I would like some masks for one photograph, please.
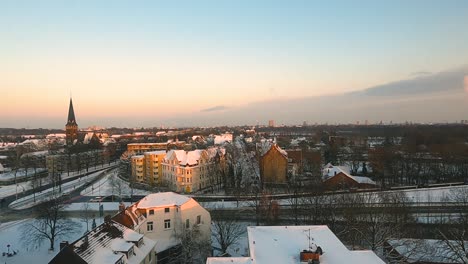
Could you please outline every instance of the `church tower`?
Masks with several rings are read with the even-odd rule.
[[[66,127],[66,139],[67,145],[73,145],[73,142],[78,139],[78,126],[76,122],[73,106],[72,99],[70,98],[69,108],[68,115],[67,123],[65,129]]]

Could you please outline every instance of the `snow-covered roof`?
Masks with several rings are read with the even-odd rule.
[[[43,150],[45,151],[38,151],[26,153],[21,156],[22,157],[29,157],[33,156],[40,157],[48,155],[48,150]]]
[[[324,178],[328,178],[333,176],[341,172],[342,172],[349,175],[350,172],[350,168],[346,166],[333,166],[332,164],[328,163],[323,170],[323,176]]]
[[[196,150],[185,152],[187,151],[181,150],[171,150],[167,153],[166,158],[166,160],[169,160],[174,157],[178,160],[179,164],[180,165],[184,166],[197,165],[204,150]]]
[[[144,155],[135,155],[130,158],[134,159],[144,159]]]
[[[233,138],[233,135],[229,133],[224,133],[226,134],[216,135],[214,139],[214,144],[217,145],[224,144],[222,143],[228,142],[232,142]]]
[[[123,233],[123,237],[126,241],[137,242],[142,238],[145,236],[142,234],[140,234],[130,229],[126,229]]]
[[[315,247],[320,246],[324,252],[320,257],[320,264],[383,264],[384,262],[373,252],[369,250],[351,251],[347,249],[344,245],[331,231],[327,226],[257,226],[255,227],[248,227],[248,234],[250,257],[239,257],[227,258],[216,257],[207,259],[207,264],[269,264],[273,263],[296,264],[300,264],[300,252]]]
[[[120,238],[115,238],[111,243],[110,247],[113,251],[122,252],[127,252],[132,248],[134,244],[125,240]]]
[[[104,223],[92,230],[84,236],[72,243],[69,247],[71,250],[66,251],[62,250],[52,259],[50,263],[56,263],[60,262],[60,259],[66,259],[71,254],[80,258],[87,263],[115,263],[122,258],[126,264],[138,264],[142,262],[155,247],[156,242],[137,233],[121,224],[111,220],[110,222]],[[139,244],[132,243],[140,240],[133,241],[137,238],[143,239],[143,243]],[[133,254],[126,255],[125,253],[131,249],[133,249]]]
[[[327,164],[325,168],[324,170],[323,168],[323,180],[327,180],[341,173],[357,182],[357,183],[362,184],[366,184],[377,185],[376,182],[371,179],[367,177],[361,176],[356,176],[350,175],[350,171],[349,167],[345,166],[331,166],[331,167]]]
[[[369,184],[376,185],[376,182],[367,177],[359,176],[354,176],[348,175],[352,178],[357,182],[361,184]]]
[[[94,135],[94,132],[87,132],[85,135],[84,140],[83,138],[83,143],[86,144],[90,143],[90,142]]]
[[[225,257],[211,257],[207,259],[206,264],[251,264],[252,262],[250,257],[235,257],[231,258]]]
[[[53,138],[66,138],[66,134],[64,133],[57,133],[53,134],[49,134],[45,137],[48,139]]]
[[[156,150],[158,151],[154,151],[144,152],[145,155],[159,155],[166,154],[166,151],[164,150]]]
[[[344,245],[331,231],[327,226],[259,226],[255,227],[248,227],[248,231],[250,255],[253,264],[288,263],[300,263],[300,252],[309,248],[309,242],[321,247],[324,253],[320,258],[320,263],[325,264],[372,264],[385,263],[376,256],[372,257],[373,252],[369,251],[363,255],[363,251],[355,252],[348,250]]]
[[[100,248],[96,250],[96,252],[93,257],[88,263],[115,263],[122,258],[123,258],[123,254],[115,254],[111,249],[105,248]]]
[[[139,209],[144,209],[158,207],[176,206],[180,206],[191,200],[191,198],[171,192],[164,192],[160,193],[155,193],[148,195],[142,199],[138,202],[137,207]]]
[[[283,155],[286,159],[288,155],[286,151],[282,149],[276,144],[272,144],[268,150],[262,154],[262,156],[266,155],[268,152],[269,151],[275,149],[282,155]]]

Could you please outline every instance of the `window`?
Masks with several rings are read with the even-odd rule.
[[[147,231],[153,231],[153,222],[147,222]]]
[[[170,229],[171,227],[171,220],[170,219],[166,219],[165,221],[164,219],[164,228],[166,229]]]
[[[186,219],[186,224],[185,225],[186,229],[190,228],[190,220],[188,219]]]
[[[197,220],[196,224],[199,225],[201,224],[201,215],[199,215],[197,216]]]
[[[165,213],[169,213],[170,212],[170,208],[165,208],[164,211],[165,209]]]
[[[152,209],[150,210],[149,211],[149,215],[154,215],[154,210]]]

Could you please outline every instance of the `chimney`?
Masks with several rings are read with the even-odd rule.
[[[121,212],[125,211],[125,204],[122,202],[120,202],[119,205],[119,212]]]
[[[64,241],[60,242],[60,250],[64,249],[65,247],[69,246],[69,242],[67,241]]]

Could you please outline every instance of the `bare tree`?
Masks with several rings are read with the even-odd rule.
[[[221,254],[225,254],[230,247],[235,246],[241,237],[246,231],[246,227],[239,223],[237,217],[231,217],[226,219],[220,220],[222,219],[216,219],[212,221],[212,228],[213,236],[215,240],[220,247],[221,251]]]
[[[354,244],[359,242],[363,246],[368,247],[374,251],[380,252],[383,248],[385,242],[391,238],[400,238],[404,236],[405,227],[411,220],[404,194],[398,193],[385,193],[363,193],[351,195],[347,197],[348,202],[344,210],[344,216],[349,237]]]
[[[86,225],[86,232],[90,231],[89,230],[89,224],[93,216],[91,210],[90,211],[90,206],[88,202],[87,202],[82,205],[80,215],[80,221],[85,223]]]
[[[39,216],[31,222],[24,224],[21,233],[21,237],[24,245],[40,244],[46,239],[50,244],[49,250],[54,250],[55,240],[67,237],[79,231],[78,225],[66,216],[63,210],[64,205],[60,199],[54,199],[49,201],[45,202],[38,206],[37,211]]]
[[[112,194],[118,194],[119,197],[122,197],[122,193],[124,188],[124,184],[123,183],[118,177],[115,172],[110,177],[110,184],[112,187]]]
[[[468,264],[468,214],[466,210],[468,207],[468,189],[464,188],[452,189],[449,195],[449,201],[460,207],[465,208],[465,210],[460,210],[457,216],[450,218],[446,224],[448,226],[445,230],[439,229],[437,231],[441,238],[445,246],[444,258],[453,262]]]
[[[169,263],[201,264],[206,262],[206,258],[210,256],[211,246],[210,239],[205,237],[201,232],[198,225],[194,225],[190,228],[183,228],[183,232],[177,233],[175,228],[174,232],[175,237],[179,240],[179,251],[170,258]]]

